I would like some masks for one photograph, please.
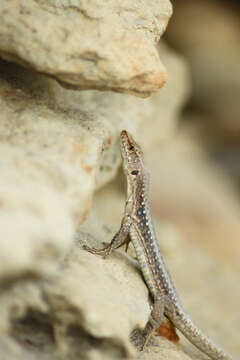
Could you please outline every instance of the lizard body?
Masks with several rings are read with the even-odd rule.
[[[95,254],[109,255],[115,249],[131,241],[134,246],[139,264],[147,285],[154,301],[150,317],[143,331],[143,334],[146,344],[151,333],[159,327],[164,314],[189,341],[204,353],[214,360],[233,360],[232,355],[228,353],[209,338],[195,325],[191,318],[185,310],[180,300],[159,248],[152,220],[149,202],[149,176],[145,166],[142,151],[127,131],[123,130],[120,137],[120,143],[123,162],[123,168],[127,182],[127,196],[125,210],[120,229],[116,234],[109,245],[103,249],[95,249],[84,247],[89,251]]]

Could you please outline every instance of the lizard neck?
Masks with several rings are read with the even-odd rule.
[[[127,199],[129,203],[130,201],[131,207],[129,208],[129,212],[133,215],[141,208],[145,210],[149,210],[149,200],[148,202],[149,194],[149,187],[148,182],[149,184],[148,174],[144,172],[142,172],[141,176],[138,177],[138,179],[132,179],[132,178],[128,176],[126,177],[127,181]]]

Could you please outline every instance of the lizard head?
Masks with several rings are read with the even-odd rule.
[[[137,179],[137,178],[142,176],[142,169],[144,168],[143,159],[143,154],[140,148],[129,133],[125,130],[121,131],[120,140],[121,151],[123,162],[123,168],[126,175],[128,179]]]

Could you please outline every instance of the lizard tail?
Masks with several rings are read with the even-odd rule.
[[[200,350],[206,354],[211,358],[215,360],[235,360],[232,355],[223,349],[202,332],[192,320],[190,316],[184,311],[178,309],[175,316],[171,316],[171,320],[174,324],[190,342]]]

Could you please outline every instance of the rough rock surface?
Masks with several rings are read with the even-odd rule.
[[[139,119],[150,112],[150,103],[131,96],[123,96],[118,94],[93,92],[79,93],[63,89],[54,81],[23,70],[17,66],[2,62],[0,69],[0,100],[1,104],[0,125],[1,140],[0,144],[1,158],[0,197],[1,211],[0,216],[1,230],[4,235],[1,241],[0,281],[13,276],[18,277],[22,272],[33,276],[50,272],[46,262],[51,266],[64,253],[71,243],[75,228],[85,220],[90,209],[92,196],[95,188],[101,186],[112,178],[118,168],[120,161],[118,141],[120,129],[127,127],[127,119],[130,113],[132,121],[131,129],[138,127]]]
[[[217,342],[236,355],[240,355],[240,350],[238,332],[238,324],[240,319],[240,315],[238,310],[240,293],[240,289],[236,286],[240,273],[221,262],[220,262],[211,254],[204,250],[196,243],[191,243],[186,241],[186,236],[177,222],[175,227],[170,223],[166,221],[155,221],[155,225],[158,241],[171,275],[184,305],[187,310],[198,325],[203,330]],[[122,184],[117,183],[106,187],[99,191],[95,199],[95,206],[98,210],[101,218],[106,223],[116,224],[115,231],[118,229],[121,219],[125,201],[122,191]],[[161,343],[156,336],[154,342],[155,347],[149,348],[148,353],[150,359],[154,359],[153,354],[155,351],[160,358],[164,358],[162,351],[165,352],[165,358],[175,359],[174,355],[170,353],[166,349],[165,342]],[[181,336],[180,341],[180,347],[193,359],[205,359],[204,355],[194,348],[185,338]],[[177,351],[177,347],[174,346],[176,358],[183,358],[181,352]],[[130,247],[130,254],[134,256],[134,251]],[[112,211],[115,207],[122,211]],[[223,320],[222,314],[226,314]]]
[[[25,360],[133,359],[189,359],[203,356],[181,338],[183,349],[156,335],[152,340],[152,345],[140,354],[128,338],[133,329],[144,327],[150,312],[148,291],[139,271],[131,246],[127,255],[122,248],[106,260],[83,251],[82,244],[97,246],[111,239],[119,225],[124,205],[124,193],[120,175],[116,184],[108,184],[116,175],[120,163],[119,146],[119,132],[126,127],[147,150],[173,135],[179,110],[188,91],[188,76],[184,61],[163,46],[159,50],[171,74],[168,86],[152,99],[140,99],[133,96],[92,90],[80,92],[64,89],[55,80],[1,60],[0,67],[0,172],[0,227],[1,231],[0,250],[0,360]],[[0,25],[0,52],[2,57],[53,77],[71,86],[128,92],[143,96],[157,89],[166,78],[155,45],[167,23],[171,9],[168,1],[73,1],[29,1],[24,4],[12,0],[0,2],[0,10],[5,12]],[[196,245],[190,245],[183,240],[180,228],[162,223],[156,227],[164,255],[188,310],[203,329],[236,354],[239,350],[237,335],[239,325],[237,274],[217,264],[200,251]],[[222,322],[222,308],[226,316]],[[186,261],[191,271],[186,272]]]
[[[1,246],[0,259],[0,333],[5,334],[0,345],[0,358],[17,359],[24,357],[31,359],[53,359],[62,357],[76,359],[86,352],[90,358],[119,358],[135,355],[135,351],[128,339],[129,334],[136,325],[143,326],[149,313],[148,293],[131,258],[117,255],[108,263],[81,250],[79,245],[73,245],[75,232],[89,215],[94,191],[109,182],[115,175],[120,163],[119,134],[124,127],[141,139],[140,128],[146,121],[150,126],[157,111],[161,112],[162,131],[160,137],[169,137],[175,125],[169,126],[164,118],[176,122],[178,109],[187,86],[183,62],[174,54],[164,47],[166,63],[175,74],[175,79],[165,91],[164,98],[169,98],[177,83],[181,83],[174,107],[170,111],[167,106],[157,110],[158,100],[142,99],[129,95],[92,91],[80,92],[64,89],[56,81],[4,61],[0,62],[0,100],[1,104],[0,127],[1,176],[0,199]],[[84,232],[82,227],[80,240],[98,241],[101,232],[101,239],[110,238],[114,232],[105,230],[93,230],[86,223]],[[162,353],[170,351],[178,358],[179,351],[162,339]],[[151,132],[145,138],[146,143],[151,142]],[[97,263],[99,267],[96,274],[93,270]],[[129,271],[129,283],[125,280]],[[135,293],[142,294],[136,299]],[[98,294],[96,284],[100,286]]]
[[[167,64],[168,74],[168,80],[164,87],[161,90],[161,92],[153,94],[149,100],[152,106],[152,112],[147,119],[148,121],[143,122],[141,126],[142,131],[137,134],[139,143],[144,147],[145,151],[148,150],[154,149],[159,146],[159,144],[163,145],[168,143],[174,136],[178,126],[178,121],[176,121],[176,114],[179,114],[189,97],[190,93],[190,87],[189,68],[187,63],[183,58],[164,43],[160,42],[158,46],[159,52],[163,55],[162,57],[164,64]],[[173,94],[173,96],[169,96],[169,94]]]
[[[172,9],[169,0],[146,0],[142,1],[118,0],[99,1],[95,0],[65,0],[55,1],[43,0],[39,1],[29,0],[25,3],[14,0],[5,0],[0,3],[1,20],[0,25],[0,55],[3,59],[13,61],[55,78],[66,86],[81,89],[91,89],[112,90],[120,92],[131,93],[140,96],[147,96],[161,87],[166,81],[166,71],[160,60],[155,45],[166,28]]]
[[[143,281],[136,262],[122,250],[118,251],[109,258],[105,260],[100,257],[91,255],[80,248],[83,243],[95,246],[100,246],[102,241],[109,241],[114,233],[115,229],[111,229],[99,220],[99,213],[95,212],[87,221],[81,229],[70,251],[55,276],[46,282],[42,282],[40,289],[34,284],[25,282],[9,290],[8,297],[8,306],[12,309],[9,331],[12,337],[25,349],[28,356],[38,359],[58,358],[77,359],[82,356],[91,359],[125,359],[129,357],[155,359],[157,355],[162,359],[167,356],[173,359],[189,359],[178,347],[157,336],[153,341],[154,347],[139,355],[129,341],[129,335],[136,326],[142,328],[146,322],[150,311],[148,299],[148,291]],[[23,352],[23,350],[9,340],[5,339],[3,350],[10,352],[16,351]],[[119,213],[119,207],[123,199],[117,197],[111,200],[113,208]],[[1,308],[5,305],[3,295],[0,299]],[[105,207],[97,209],[100,213]],[[2,350],[0,345],[0,355]]]
[[[140,124],[146,122],[151,126],[156,113],[157,97],[155,103],[150,100],[139,99],[129,95],[114,94],[109,92],[101,93],[96,91],[78,92],[63,89],[55,81],[27,71],[16,65],[3,62],[0,65],[1,137],[0,148],[3,155],[0,163],[2,175],[0,179],[1,185],[0,191],[1,209],[0,220],[3,233],[0,268],[0,278],[2,282],[21,273],[37,276],[50,273],[47,264],[51,265],[66,252],[72,240],[74,229],[85,220],[90,209],[92,196],[95,189],[102,186],[113,178],[120,163],[119,144],[119,132],[125,128],[135,133]],[[175,108],[171,110],[171,121],[169,121],[169,108],[161,108],[162,126],[161,137],[168,137],[172,130],[168,123],[176,121]],[[170,70],[179,69],[179,82],[183,84],[182,72],[175,55],[164,49],[169,62],[177,63],[175,67],[170,64]],[[167,98],[174,88],[174,84],[169,85],[161,99]],[[183,85],[175,101],[181,104],[185,85]],[[152,138],[150,133],[144,140]],[[18,251],[11,251],[14,245]]]

